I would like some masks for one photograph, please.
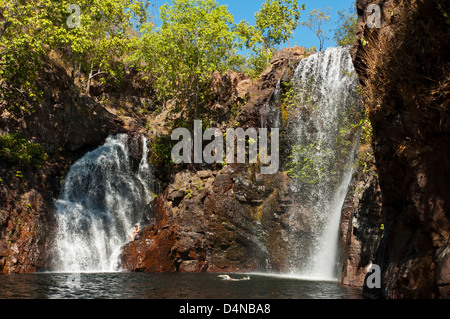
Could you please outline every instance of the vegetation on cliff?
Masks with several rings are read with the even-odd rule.
[[[6,162],[19,165],[24,167],[29,166],[33,166],[38,168],[44,163],[47,158],[47,155],[41,145],[37,143],[31,143],[20,133],[15,133],[13,134],[7,134],[0,136],[0,159]]]

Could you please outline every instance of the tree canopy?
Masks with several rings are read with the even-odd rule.
[[[319,40],[319,51],[322,51],[325,42],[328,37],[327,36],[323,28],[323,23],[330,20],[330,6],[326,10],[318,9],[313,9],[309,14],[308,19],[302,22],[301,25],[306,27],[313,31],[316,36]]]
[[[339,19],[339,27],[335,31],[333,39],[335,40],[337,45],[343,46],[344,45],[351,45],[355,43],[357,39],[356,35],[357,27],[357,18],[356,7],[354,4],[348,11],[344,10],[338,11]]]
[[[126,30],[147,20],[148,16],[147,12],[148,2],[143,0],[126,0],[122,1],[106,0],[79,0],[75,6],[69,1],[36,0],[31,2],[18,0],[1,0],[0,8],[0,78],[2,82],[1,86],[3,97],[7,97],[11,93],[19,93],[26,97],[36,98],[37,94],[34,82],[45,55],[54,50],[64,51],[63,58],[74,63],[78,63],[91,73],[93,69],[107,71],[114,76],[111,60],[124,54],[125,49],[130,42],[126,40]]]
[[[139,41],[138,49],[136,56],[140,62],[143,69],[156,79],[155,85],[159,96],[162,100],[171,99],[176,97],[179,102],[193,104],[194,119],[197,117],[197,105],[202,98],[200,89],[208,80],[213,72],[226,70],[233,62],[233,58],[239,45],[239,38],[234,26],[233,16],[228,12],[226,6],[222,6],[213,0],[174,0],[171,5],[165,4],[160,8],[161,26],[153,29],[153,25],[147,25],[143,30],[143,34]]]

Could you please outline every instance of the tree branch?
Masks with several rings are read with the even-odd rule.
[[[101,71],[103,72],[99,72],[95,74],[90,76],[91,79],[97,76],[102,74],[106,74],[108,72]]]

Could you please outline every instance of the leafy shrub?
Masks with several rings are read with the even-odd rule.
[[[173,165],[173,162],[171,158],[171,153],[174,143],[171,139],[171,135],[162,134],[154,137],[151,143],[150,160],[151,164],[159,168],[167,168]]]
[[[11,134],[7,134],[0,136],[0,157],[3,161],[15,164],[22,166],[33,166],[38,168],[46,161],[48,157],[43,148],[40,144],[36,143],[31,143],[20,133],[15,133]]]

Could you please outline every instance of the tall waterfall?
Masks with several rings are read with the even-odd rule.
[[[292,165],[290,171],[294,176],[292,189],[297,207],[290,216],[290,246],[289,271],[293,274],[320,280],[335,280],[338,276],[338,235],[341,211],[353,172],[354,155],[359,141],[359,130],[355,124],[359,123],[361,108],[360,100],[356,91],[358,83],[347,46],[328,49],[302,60],[295,71],[291,86],[295,92],[290,98],[296,112],[293,128],[290,134],[294,148],[291,155]]]
[[[108,272],[117,270],[117,261],[121,246],[129,240],[127,234],[133,230],[134,226],[142,221],[151,198],[149,191],[151,171],[147,163],[147,141],[145,137],[137,138],[121,134],[108,137],[104,145],[87,154],[73,165],[64,181],[62,192],[60,198],[56,203],[57,212],[56,217],[57,226],[56,245],[56,261],[55,270],[63,272]]]

